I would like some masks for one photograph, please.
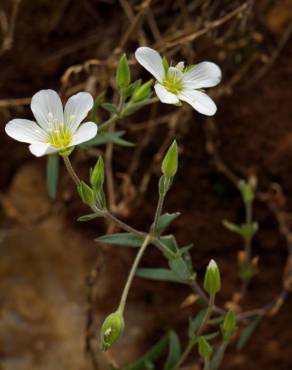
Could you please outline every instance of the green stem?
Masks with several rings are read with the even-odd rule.
[[[251,224],[252,226],[252,202],[247,202],[246,204],[245,202],[246,216],[246,224],[250,226]],[[246,260],[248,264],[250,264],[251,258],[251,238],[246,238],[245,240],[245,244]]]
[[[196,335],[196,336],[191,338],[186,348],[182,354],[178,362],[174,368],[173,370],[178,370],[186,359],[197,342],[197,337],[201,335],[213,311],[215,300],[215,295],[210,295],[209,299],[208,308],[206,313],[204,317]]]
[[[69,156],[62,156],[63,160],[69,174],[76,185],[77,186],[79,186],[81,182],[80,178],[79,178],[74,169],[69,158]]]
[[[210,359],[206,358],[204,360],[204,370],[210,370]]]
[[[158,201],[156,210],[154,220],[153,225],[151,229],[151,231],[155,236],[157,233],[157,228],[159,219],[161,215],[165,198],[165,194],[161,195],[159,195],[159,199]]]
[[[146,249],[149,244],[151,238],[150,235],[147,235],[142,245],[137,254],[129,274],[123,291],[118,309],[118,311],[122,314],[123,314],[125,307],[126,302],[131,285],[136,271],[140,261]]]

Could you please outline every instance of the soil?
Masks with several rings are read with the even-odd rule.
[[[132,250],[98,245],[92,240],[106,231],[101,220],[79,225],[75,219],[86,212],[86,208],[82,206],[69,179],[62,168],[57,200],[52,204],[46,195],[45,160],[32,158],[26,146],[13,141],[5,135],[3,129],[6,122],[13,117],[32,117],[28,106],[3,108],[0,104],[0,122],[2,126],[0,161],[1,178],[0,283],[1,320],[0,325],[0,368],[4,370],[90,369],[90,359],[84,356],[84,343],[89,272],[97,265],[98,273],[95,285],[93,336],[98,337],[98,329],[104,317],[115,308],[134,255]],[[39,1],[37,5],[24,0],[17,18],[13,48],[0,56],[0,99],[29,97],[40,88],[61,88],[60,78],[67,68],[93,58],[106,59],[128,23],[112,1],[97,2]],[[242,83],[235,86],[231,94],[219,97],[216,101],[219,108],[214,121],[220,141],[220,154],[226,164],[240,176],[253,175],[257,177],[259,188],[266,190],[272,182],[280,184],[286,197],[285,212],[291,220],[292,204],[292,118],[291,67],[292,50],[288,42],[267,73],[253,85],[246,89],[246,80],[252,81],[259,66],[251,70]],[[182,211],[170,230],[182,246],[193,242],[192,258],[200,283],[206,266],[211,256],[220,265],[223,282],[223,288],[217,303],[223,306],[241,288],[237,273],[237,254],[242,248],[241,238],[222,227],[223,218],[237,223],[242,221],[243,209],[239,193],[223,174],[219,174],[206,150],[205,118],[184,106],[181,127],[176,128],[180,147],[180,169],[165,205],[167,212]],[[169,329],[175,329],[185,344],[188,317],[198,311],[199,305],[181,308],[181,304],[191,291],[176,284],[156,283],[136,278],[126,311],[127,331],[108,357],[99,352],[97,341],[93,341],[99,369],[108,369],[110,364],[116,362],[120,365],[133,361]],[[264,318],[248,344],[241,352],[236,351],[234,342],[229,348],[223,365],[225,370],[239,369],[291,370],[292,360],[289,345],[292,341],[291,322],[292,299],[289,295],[276,316]],[[283,271],[287,257],[286,241],[280,231],[274,215],[264,202],[256,200],[253,218],[259,222],[260,229],[254,241],[253,254],[259,257],[259,272],[250,285],[243,309],[251,309],[263,306],[271,301],[281,292]],[[160,167],[154,166],[149,188],[139,204],[136,200],[126,206],[122,216],[129,224],[141,229],[151,224],[157,198],[156,186]],[[286,21],[282,11],[273,8],[267,14],[265,29],[258,12],[253,22],[263,28],[265,53],[272,51],[282,34],[281,28]],[[168,125],[159,125],[153,132],[151,139],[131,180],[135,192],[143,174],[167,135]],[[134,149],[116,146],[114,164],[117,186],[123,185],[120,174],[126,174]],[[84,177],[96,154],[78,152],[72,157],[78,171]],[[150,248],[143,259],[142,266],[165,266],[165,261],[157,250]],[[132,128],[150,118],[147,109],[125,122]],[[143,131],[128,130],[127,138],[139,142],[143,139]],[[229,80],[233,71],[222,62],[224,82]],[[160,115],[172,113],[177,108],[161,107],[154,114]],[[73,78],[72,86],[88,78],[89,72],[84,72],[81,76]],[[126,48],[131,55],[136,45],[133,39]],[[4,1],[4,8],[9,14],[12,4]],[[262,1],[258,9],[266,9],[268,1]],[[285,14],[291,12],[289,2],[285,2]],[[217,56],[207,49],[207,56],[216,60]],[[97,82],[95,87],[99,92],[105,82]],[[119,189],[119,196],[125,195],[129,189],[124,193]],[[134,67],[136,75],[142,71]]]

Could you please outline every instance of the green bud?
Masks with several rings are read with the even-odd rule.
[[[101,348],[104,352],[108,350],[119,338],[121,336],[124,329],[124,321],[123,317],[119,311],[116,311],[108,316],[105,320],[102,326],[101,331]]]
[[[234,311],[230,309],[225,316],[222,327],[222,330],[224,338],[225,341],[229,341],[230,338],[233,334],[236,328],[236,315]]]
[[[254,195],[254,190],[252,186],[249,182],[242,180],[239,183],[239,189],[241,193],[244,203],[251,203],[254,199],[255,193]]]
[[[211,356],[213,351],[212,347],[210,345],[207,340],[203,337],[199,337],[198,340],[198,347],[200,356],[205,359],[210,359]]]
[[[174,176],[176,174],[178,166],[178,149],[176,140],[174,140],[174,141],[169,148],[165,156],[164,157],[162,164],[162,172],[165,176],[170,178]]]
[[[213,295],[217,293],[221,288],[221,281],[219,268],[214,260],[211,260],[208,266],[205,274],[204,283],[204,289],[211,295]]]
[[[148,97],[151,92],[151,87],[153,83],[153,79],[150,80],[139,87],[135,90],[131,99],[131,101],[136,102],[140,101]]]
[[[88,186],[85,182],[81,181],[80,185],[77,188],[80,196],[83,202],[89,205],[93,205],[95,201],[95,196],[94,192],[91,187]]]
[[[104,164],[103,159],[100,155],[96,163],[96,164],[91,173],[90,180],[91,184],[96,190],[100,190],[102,187],[104,183]]]
[[[126,55],[124,54],[123,54],[119,62],[116,75],[116,82],[118,87],[121,88],[127,88],[130,83],[131,79],[130,75],[130,71]]]
[[[165,195],[168,191],[172,183],[172,178],[170,178],[164,175],[162,175],[159,180],[159,194],[161,195]]]

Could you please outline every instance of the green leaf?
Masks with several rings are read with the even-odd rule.
[[[173,258],[177,255],[179,250],[175,237],[172,235],[168,235],[160,238],[160,243],[163,246],[164,250],[163,252],[166,258],[169,259]]]
[[[108,143],[113,143],[118,145],[130,147],[136,145],[120,137],[123,136],[125,132],[123,131],[118,131],[116,132],[98,132],[97,136],[91,140],[79,146],[86,148],[86,147],[90,147],[102,145]]]
[[[142,357],[133,364],[123,369],[124,370],[145,370],[147,362],[148,363],[152,363],[156,361],[167,347],[169,342],[169,333],[163,337]]]
[[[242,197],[243,200],[245,204],[251,203],[254,199],[255,193],[254,195],[254,190],[252,186],[248,181],[242,180],[241,180],[239,184],[239,189],[241,193]]]
[[[48,194],[53,201],[56,197],[58,181],[59,173],[59,166],[60,164],[59,159],[59,155],[57,154],[52,154],[47,157],[47,186]]]
[[[244,347],[247,343],[252,335],[259,324],[262,318],[262,316],[258,316],[245,328],[238,341],[236,346],[237,350],[240,350],[244,348]]]
[[[102,102],[101,107],[108,111],[112,113],[116,113],[114,114],[118,113],[118,110],[116,105],[109,103],[103,103]]]
[[[103,215],[98,213],[91,213],[93,214],[89,214],[81,216],[76,220],[80,222],[85,222],[90,221],[97,218],[103,217]]]
[[[84,203],[89,205],[93,205],[95,201],[95,194],[92,188],[89,186],[83,181],[81,181],[77,188],[79,194],[81,198]]]
[[[94,240],[97,242],[116,245],[130,247],[140,247],[143,243],[143,238],[140,238],[130,233],[114,233],[116,234],[105,235],[100,237]]]
[[[169,266],[171,269],[181,280],[186,281],[192,278],[192,274],[188,267],[187,263],[186,262],[182,256],[178,256],[174,258],[169,260],[168,262]]]
[[[205,359],[209,359],[213,351],[213,349],[208,342],[205,337],[202,336],[198,338],[198,342],[199,352],[200,356]]]
[[[181,355],[181,349],[180,340],[177,334],[173,331],[171,331],[169,337],[169,350],[167,359],[164,368],[164,370],[172,370],[175,366],[179,359]]]
[[[196,332],[200,326],[207,312],[207,309],[202,309],[204,310],[199,311],[195,318],[189,320],[188,335],[191,339],[192,338],[196,335]]]
[[[177,277],[177,275],[172,271],[168,269],[160,268],[138,268],[136,272],[136,276],[147,279],[154,280],[165,281],[179,283],[183,283],[183,281]]]
[[[160,216],[158,222],[157,227],[156,231],[157,229],[158,234],[160,234],[176,219],[180,214],[180,212],[175,212],[177,213],[171,213],[173,214],[168,213],[164,214],[165,215]]]

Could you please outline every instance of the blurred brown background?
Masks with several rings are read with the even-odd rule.
[[[56,202],[51,202],[47,196],[45,173],[46,158],[36,159],[31,156],[26,145],[13,141],[4,134],[4,125],[10,118],[31,117],[29,103],[31,95],[43,88],[55,88],[64,98],[80,90],[86,90],[96,95],[106,88],[108,99],[114,99],[115,68],[121,52],[126,51],[132,62],[133,75],[146,79],[150,76],[137,65],[132,57],[137,46],[146,44],[156,48],[174,61],[186,60],[190,64],[209,59],[219,64],[223,71],[223,81],[212,93],[219,110],[214,119],[206,119],[185,105],[179,109],[160,104],[143,110],[118,124],[118,129],[127,130],[126,138],[139,144],[134,148],[114,146],[113,161],[115,184],[115,197],[110,199],[111,208],[119,216],[137,228],[148,228],[151,223],[157,199],[156,185],[159,174],[161,155],[175,136],[180,144],[180,170],[166,203],[165,210],[183,212],[171,229],[181,244],[194,242],[193,259],[200,280],[206,264],[212,256],[221,267],[224,288],[219,299],[222,306],[241,287],[237,274],[237,252],[242,249],[241,239],[223,228],[222,220],[242,221],[243,209],[239,194],[220,166],[219,155],[225,165],[240,177],[252,176],[257,179],[260,193],[267,196],[255,201],[255,217],[261,228],[255,239],[253,254],[259,256],[259,273],[251,284],[243,309],[253,309],[271,302],[282,290],[283,271],[288,257],[287,246],[292,228],[292,126],[291,59],[292,1],[158,0],[133,1],[93,0],[0,0],[0,115],[1,131],[0,170],[1,204],[0,239],[0,370],[72,370],[91,369],[94,355],[97,369],[106,369],[112,364],[122,365],[136,359],[168,329],[174,327],[185,343],[188,317],[198,311],[196,304],[185,309],[179,306],[189,293],[188,289],[178,286],[135,279],[126,311],[127,329],[122,339],[109,355],[101,355],[97,342],[99,326],[104,316],[115,309],[133,257],[133,250],[98,245],[92,240],[106,231],[105,225],[100,220],[80,225],[75,219],[85,212],[63,167]],[[245,349],[237,353],[232,344],[223,365],[224,369],[290,370],[292,366],[291,349],[291,299],[289,295],[278,313],[264,320]],[[73,162],[82,177],[86,177],[98,154],[111,151],[103,147],[73,153]],[[150,248],[142,261],[142,266],[164,266],[165,262],[157,251]],[[190,358],[188,369],[197,369],[194,362]],[[85,337],[92,347],[91,353],[85,345]],[[101,120],[107,118],[107,113],[99,112]]]

